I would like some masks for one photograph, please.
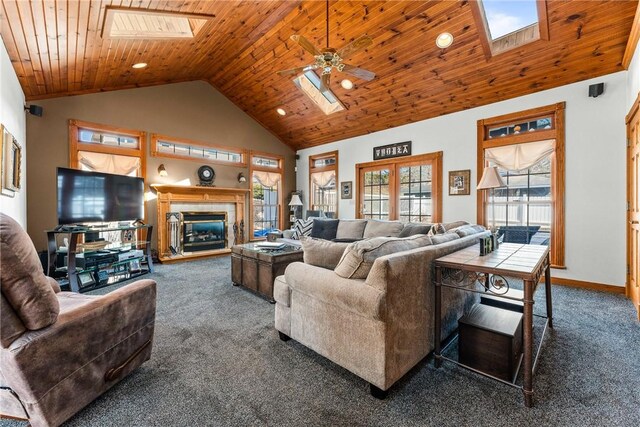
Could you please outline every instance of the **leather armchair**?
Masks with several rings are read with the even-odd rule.
[[[16,418],[28,419],[33,427],[60,425],[151,357],[154,330],[156,295],[156,283],[151,280],[140,280],[102,296],[92,296],[60,291],[55,281],[44,275],[35,249],[29,237],[15,221],[4,214],[0,214],[0,278],[1,282],[0,315],[0,414]]]

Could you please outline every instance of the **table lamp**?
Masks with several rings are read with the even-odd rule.
[[[297,207],[299,206],[303,206],[303,204],[298,194],[293,194],[290,201],[289,205],[292,209],[294,211],[294,215],[297,220]]]
[[[484,168],[483,174],[477,186],[477,190],[491,190],[492,206],[492,227],[491,229],[493,235],[496,231],[495,226],[495,198],[494,189],[496,188],[505,187],[506,185],[499,173],[498,167],[494,166],[488,166]]]

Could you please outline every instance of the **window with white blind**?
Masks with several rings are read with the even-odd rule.
[[[333,214],[332,217],[337,218],[338,204],[338,151],[309,156],[310,207],[309,210],[321,211],[326,214]]]

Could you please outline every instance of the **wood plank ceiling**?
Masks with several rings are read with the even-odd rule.
[[[28,100],[193,80],[205,80],[294,149],[323,144],[507,99],[622,70],[622,60],[638,1],[547,1],[550,41],[537,41],[487,60],[482,49],[479,32],[468,1],[332,1],[330,9],[330,44],[338,49],[360,35],[369,34],[375,43],[347,61],[378,74],[371,83],[353,79],[356,87],[348,92],[339,85],[339,76],[333,76],[332,89],[349,110],[326,117],[285,77],[277,76],[276,71],[312,63],[312,57],[289,39],[292,34],[302,34],[319,47],[325,46],[325,1],[188,1],[133,0],[31,1],[2,0],[0,33]],[[102,39],[100,35],[107,5],[212,15],[211,19],[193,39],[168,41]],[[456,38],[450,49],[436,48],[435,37],[446,30]],[[135,70],[130,66],[138,61],[150,64],[147,69]],[[275,112],[280,106],[289,113],[282,118]]]

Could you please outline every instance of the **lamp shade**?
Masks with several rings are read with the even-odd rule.
[[[292,194],[291,202],[290,200],[289,206],[302,206],[303,204],[298,194],[294,194],[293,196]]]
[[[500,175],[497,166],[493,166],[491,167],[485,167],[480,181],[477,187],[478,190],[482,190],[503,187],[507,186],[504,181]]]

